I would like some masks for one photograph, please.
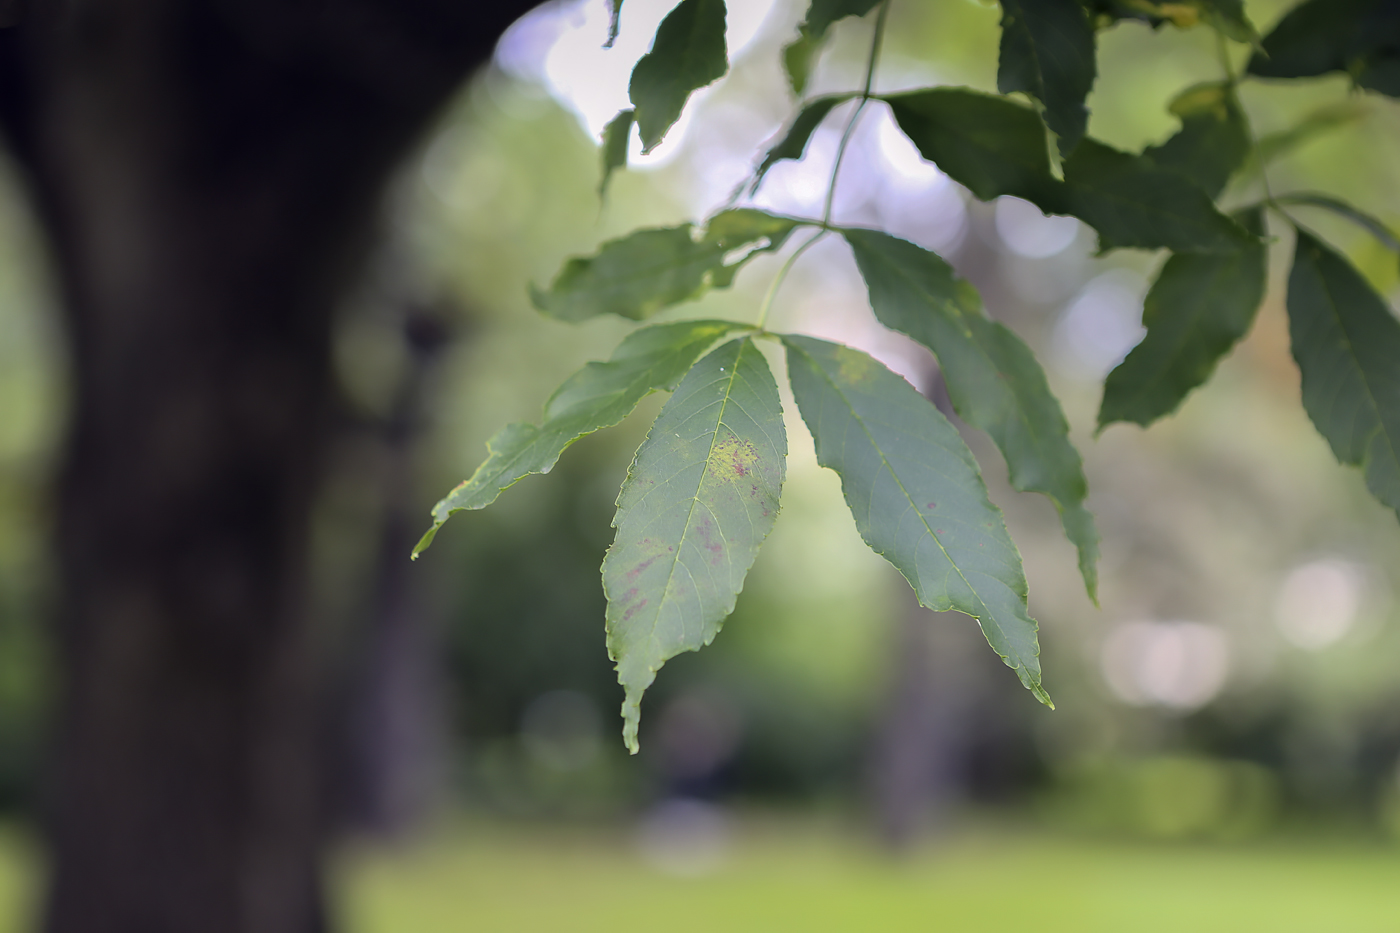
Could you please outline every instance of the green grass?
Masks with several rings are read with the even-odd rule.
[[[711,875],[692,879],[668,877],[647,866],[622,836],[463,825],[409,851],[348,858],[343,872],[345,923],[351,933],[435,933],[439,931],[735,933],[746,931],[949,931],[953,933],[996,931],[1149,933],[1153,931],[1310,933],[1400,931],[1400,852],[1376,845],[1292,841],[1243,847],[1159,846],[1069,840],[1034,834],[964,834],[901,862],[884,857],[858,838],[803,822],[752,828],[741,835],[728,861]]]

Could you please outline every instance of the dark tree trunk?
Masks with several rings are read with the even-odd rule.
[[[393,167],[470,68],[484,60],[502,29],[534,0],[4,0],[0,16],[0,118],[48,235],[66,310],[74,381],[71,429],[57,498],[62,604],[59,633],[63,688],[48,811],[53,864],[45,924],[53,933],[307,933],[324,927],[318,862],[324,841],[318,665],[304,601],[308,520],[328,442],[331,316],[371,243],[379,195]]]

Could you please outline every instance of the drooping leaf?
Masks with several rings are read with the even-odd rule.
[[[1324,209],[1355,224],[1368,232],[1387,248],[1400,253],[1400,240],[1390,228],[1377,218],[1336,197],[1316,192],[1294,192],[1275,198],[1279,204],[1307,206]]]
[[[1362,466],[1369,490],[1386,506],[1400,510],[1400,350],[1400,325],[1386,304],[1349,262],[1308,233],[1299,229],[1287,300],[1292,350],[1302,375],[1302,399],[1306,411],[1341,463]]]
[[[1098,421],[1101,429],[1112,422],[1127,421],[1145,426],[1177,409],[1187,394],[1208,379],[1220,359],[1248,332],[1265,292],[1267,248],[1262,239],[1235,254],[1175,254],[1163,266],[1144,301],[1143,321],[1148,334],[1107,377]],[[1246,230],[1263,237],[1262,209],[1253,208],[1236,215]]]
[[[1348,73],[1357,85],[1392,96],[1400,96],[1400,6],[1390,0],[1306,0],[1287,13],[1262,42],[1261,50],[1251,58],[1248,67],[1250,73],[1261,77],[1290,78],[1312,77],[1334,72]]]
[[[635,110],[627,109],[618,113],[603,129],[601,150],[602,166],[599,197],[605,197],[610,178],[614,171],[626,167],[631,129],[635,121]]]
[[[1096,77],[1094,32],[1080,0],[1002,0],[1003,13],[997,84],[1000,93],[1022,92],[1041,102],[1046,123],[1059,139],[1060,153],[1067,155],[1077,145],[1087,129],[1088,113],[1085,101]]]
[[[1250,138],[1245,116],[1228,81],[1195,86],[1182,93],[1172,103],[1169,110],[1182,120],[1182,128],[1165,142],[1144,151],[1143,155],[1160,167],[1178,172],[1193,181],[1212,198],[1218,197],[1233,174],[1242,166],[1250,151]]]
[[[547,401],[541,425],[514,423],[502,429],[488,443],[488,456],[469,479],[458,485],[432,509],[433,524],[414,549],[414,558],[429,546],[440,527],[457,511],[482,509],[494,502],[500,493],[528,475],[548,473],[565,450],[578,439],[622,422],[652,390],[672,390],[700,355],[722,337],[747,327],[736,322],[704,320],[654,325],[634,331],[619,346],[607,363],[591,362],[567,379]]]
[[[664,308],[697,298],[712,287],[727,287],[742,266],[758,252],[779,248],[799,222],[753,209],[731,209],[713,217],[703,235],[698,235],[691,223],[669,228],[644,229],[603,244],[597,254],[589,257],[573,257],[566,262],[548,290],[531,287],[532,301],[540,311],[562,320],[575,322],[610,313],[640,321]],[[732,253],[752,245],[751,253],[734,258]]]
[[[1033,110],[1004,98],[962,88],[935,88],[884,97],[902,130],[926,159],[937,164],[939,168],[984,201],[1008,194],[1034,202],[1048,213],[1061,213],[1061,186],[1052,173],[1043,124]]]
[[[936,355],[954,408],[963,420],[991,435],[1006,460],[1013,488],[1042,493],[1058,507],[1067,535],[1078,551],[1080,569],[1091,597],[1096,599],[1099,536],[1084,503],[1088,491],[1080,456],[1068,438],[1069,426],[1034,354],[1011,330],[987,317],[974,287],[957,277],[950,266],[938,256],[904,240],[874,230],[848,229],[841,231],[852,248],[877,318],[886,326],[906,334],[927,346]]]
[[[871,548],[891,562],[911,583],[921,604],[936,611],[953,609],[977,618],[989,643],[1039,700],[1052,706],[1041,684],[1036,624],[1026,610],[1027,589],[1019,554],[1007,533],[1000,510],[990,502],[976,464],[955,428],[905,381],[860,351],[808,337],[786,336],[789,376],[799,409],[814,438],[819,462],[837,472],[858,530]]]
[[[619,34],[620,28],[620,17],[623,0],[609,0],[610,14],[610,18],[608,36],[604,47],[609,49],[613,47]]]
[[[751,191],[756,191],[770,168],[779,161],[790,159],[801,159],[814,132],[834,107],[857,96],[853,94],[836,94],[814,99],[804,106],[780,141],[769,149],[756,174]]]
[[[679,118],[691,93],[723,76],[728,68],[725,38],[725,0],[683,0],[659,25],[651,50],[637,62],[631,76],[629,90],[645,152],[650,152]]]
[[[1121,152],[1087,137],[1063,164],[1065,195],[1063,212],[1073,214],[1097,230],[1101,250],[1128,247],[1151,249],[1165,248],[1180,252],[1230,252],[1249,246],[1255,239],[1236,222],[1217,210],[1211,198],[1202,189],[1175,171],[1159,167],[1149,158]]]
[[[763,357],[749,337],[720,346],[694,366],[663,409],[637,453],[619,497],[614,526],[618,531],[601,569],[607,600],[608,649],[626,693],[623,709],[625,742],[636,753],[641,697],[666,659],[709,645],[732,610],[747,573],[776,518],[785,471],[786,439],[777,387]]]
[[[939,88],[886,97],[898,123],[924,156],[983,201],[1008,194],[1033,202],[1046,214],[1072,214],[1097,229],[1102,250],[1124,247],[1167,248],[1178,251],[1223,252],[1240,248],[1252,241],[1248,233],[1216,209],[1210,197],[1187,178],[1144,157],[1119,152],[1087,136],[1063,163],[1063,181],[1054,179],[1039,117],[1030,109],[1006,99],[959,88]]]
[[[827,32],[836,21],[849,16],[864,16],[882,0],[812,0],[805,18],[799,29],[798,39],[784,47],[782,56],[785,70],[794,93],[800,97],[804,92],[810,76],[810,69],[826,38]]]

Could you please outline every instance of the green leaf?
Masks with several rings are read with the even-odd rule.
[[[566,262],[547,291],[531,286],[532,301],[541,312],[562,320],[576,323],[608,312],[639,321],[664,308],[697,298],[713,287],[728,287],[740,268],[757,253],[778,248],[800,221],[779,217],[754,209],[733,209],[713,217],[704,235],[697,235],[691,223],[669,228],[643,229],[603,244],[596,256],[571,258]],[[752,251],[736,258],[731,254],[750,246]]]
[[[602,169],[599,191],[600,198],[605,197],[611,175],[617,169],[626,168],[631,129],[635,121],[635,110],[627,109],[618,113],[604,128],[601,147]]]
[[[1036,624],[1026,610],[1027,589],[1019,555],[1006,530],[1001,512],[991,503],[973,458],[955,428],[908,383],[860,351],[808,337],[786,335],[789,374],[795,398],[814,439],[819,463],[837,472],[857,527],[869,546],[892,563],[912,585],[921,604],[936,611],[957,610],[977,618],[989,643],[1042,703],[1053,705],[1041,685]]]
[[[1061,212],[1061,185],[1052,174],[1043,123],[1033,110],[1004,98],[962,88],[935,88],[884,97],[903,132],[910,138],[925,159],[938,164],[939,168],[983,201],[1010,194],[1033,202],[1049,212]]]
[[[751,188],[751,193],[757,190],[769,169],[779,161],[790,159],[801,159],[814,132],[834,107],[857,96],[853,94],[836,94],[814,99],[804,106],[780,141],[769,149],[757,172]]]
[[[1206,21],[1219,33],[1238,42],[1259,47],[1262,40],[1257,30],[1246,14],[1242,0],[1196,0]]]
[[[1187,394],[1208,379],[1219,360],[1249,331],[1265,292],[1267,248],[1262,240],[1245,249],[1229,254],[1176,254],[1161,269],[1145,300],[1143,318],[1148,334],[1107,377],[1098,419],[1100,430],[1112,422],[1127,421],[1145,426],[1177,409]],[[1247,231],[1263,237],[1263,209],[1252,208],[1236,215]]]
[[[1225,252],[1245,247],[1252,241],[1249,234],[1217,210],[1207,194],[1178,172],[1160,167],[1145,157],[1122,153],[1087,136],[1063,163],[1063,182],[1053,177],[1040,119],[1031,109],[1002,98],[958,88],[939,88],[886,97],[900,126],[925,157],[984,201],[1008,194],[1033,202],[1046,214],[1072,214],[1097,229],[1102,250],[1124,247],[1167,248],[1178,251]]]
[[[1203,190],[1177,172],[1157,166],[1151,159],[1115,150],[1087,137],[1063,164],[1065,193],[1064,211],[1080,218],[1098,231],[1100,250],[1130,247],[1149,249],[1166,248],[1179,252],[1230,252],[1247,247],[1257,240],[1234,221],[1217,210],[1211,198]]]
[[[864,16],[882,0],[813,0],[799,31],[799,38],[785,47],[782,54],[785,71],[795,94],[800,97],[804,92],[810,76],[810,69],[826,38],[827,32],[836,21],[849,16]]]
[[[1383,300],[1347,261],[1305,231],[1299,230],[1287,300],[1293,354],[1302,373],[1302,396],[1305,410],[1340,462],[1363,467],[1368,488],[1386,506],[1400,510],[1400,343],[1400,326]]]
[[[1242,166],[1250,152],[1250,139],[1245,117],[1232,88],[1228,81],[1197,85],[1185,91],[1172,102],[1169,110],[1181,119],[1183,127],[1163,144],[1146,149],[1143,155],[1159,167],[1175,171],[1187,177],[1213,198],[1218,197],[1233,174]]]
[[[1252,57],[1248,66],[1249,73],[1262,77],[1285,78],[1306,78],[1336,72],[1348,73],[1359,86],[1400,97],[1400,7],[1389,0],[1307,0],[1289,11],[1262,42],[1261,50]]]
[[[1319,107],[1312,111],[1292,127],[1260,137],[1251,159],[1250,171],[1256,175],[1265,166],[1311,140],[1332,130],[1359,122],[1370,113],[1370,108],[1360,100],[1348,99]]]
[[[1077,0],[1002,0],[1003,13],[997,84],[1000,93],[1022,92],[1043,103],[1045,123],[1058,136],[1060,152],[1066,155],[1075,148],[1087,129],[1088,110],[1084,103],[1096,77],[1094,32],[1084,9]]]
[[[990,434],[1006,460],[1013,488],[1045,494],[1059,510],[1067,536],[1078,550],[1080,568],[1090,597],[1096,599],[1099,538],[1092,517],[1083,505],[1088,491],[1080,456],[1068,438],[1069,426],[1032,351],[1011,330],[987,317],[974,287],[957,277],[951,267],[938,256],[904,240],[873,230],[843,229],[869,291],[872,308],[882,324],[916,339],[935,353],[954,408],[964,421]]]
[[[1204,21],[1227,37],[1243,43],[1258,45],[1259,35],[1245,14],[1241,0],[1085,0],[1086,6],[1102,28],[1124,19],[1135,19],[1156,27],[1169,22],[1179,28],[1188,29]]]
[[[606,48],[612,48],[619,34],[620,28],[620,17],[623,0],[609,0],[610,14],[610,18],[608,36],[604,46]]]
[[[655,390],[671,390],[701,354],[722,337],[747,327],[734,322],[701,320],[655,325],[636,330],[621,343],[607,363],[590,362],[561,385],[546,403],[541,425],[514,423],[502,429],[488,443],[488,457],[469,479],[458,485],[432,509],[433,524],[414,549],[413,558],[428,548],[440,527],[457,511],[482,509],[493,503],[502,491],[529,475],[549,472],[565,450],[580,438],[619,423],[633,411],[641,399]]]
[[[1343,200],[1324,194],[1312,192],[1295,192],[1275,198],[1279,204],[1306,206],[1324,209],[1341,217],[1364,229],[1390,250],[1400,252],[1400,241],[1388,226],[1372,215],[1356,208]]]
[[[750,338],[743,338],[723,345],[694,366],[665,406],[638,451],[621,490],[614,526],[618,531],[601,569],[607,598],[608,649],[627,695],[622,708],[626,746],[636,753],[641,696],[667,658],[710,644],[731,611],[759,548],[775,522],[785,470],[786,439],[777,387],[762,355]]]
[[[691,93],[723,76],[728,68],[725,38],[725,0],[683,0],[659,25],[651,50],[636,63],[629,84],[629,95],[634,106],[645,152],[650,152],[679,118]]]

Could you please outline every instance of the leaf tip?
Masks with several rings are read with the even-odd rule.
[[[428,549],[434,539],[437,532],[442,524],[442,520],[434,521],[434,523],[422,537],[415,546],[409,558],[416,561],[421,554]]]

